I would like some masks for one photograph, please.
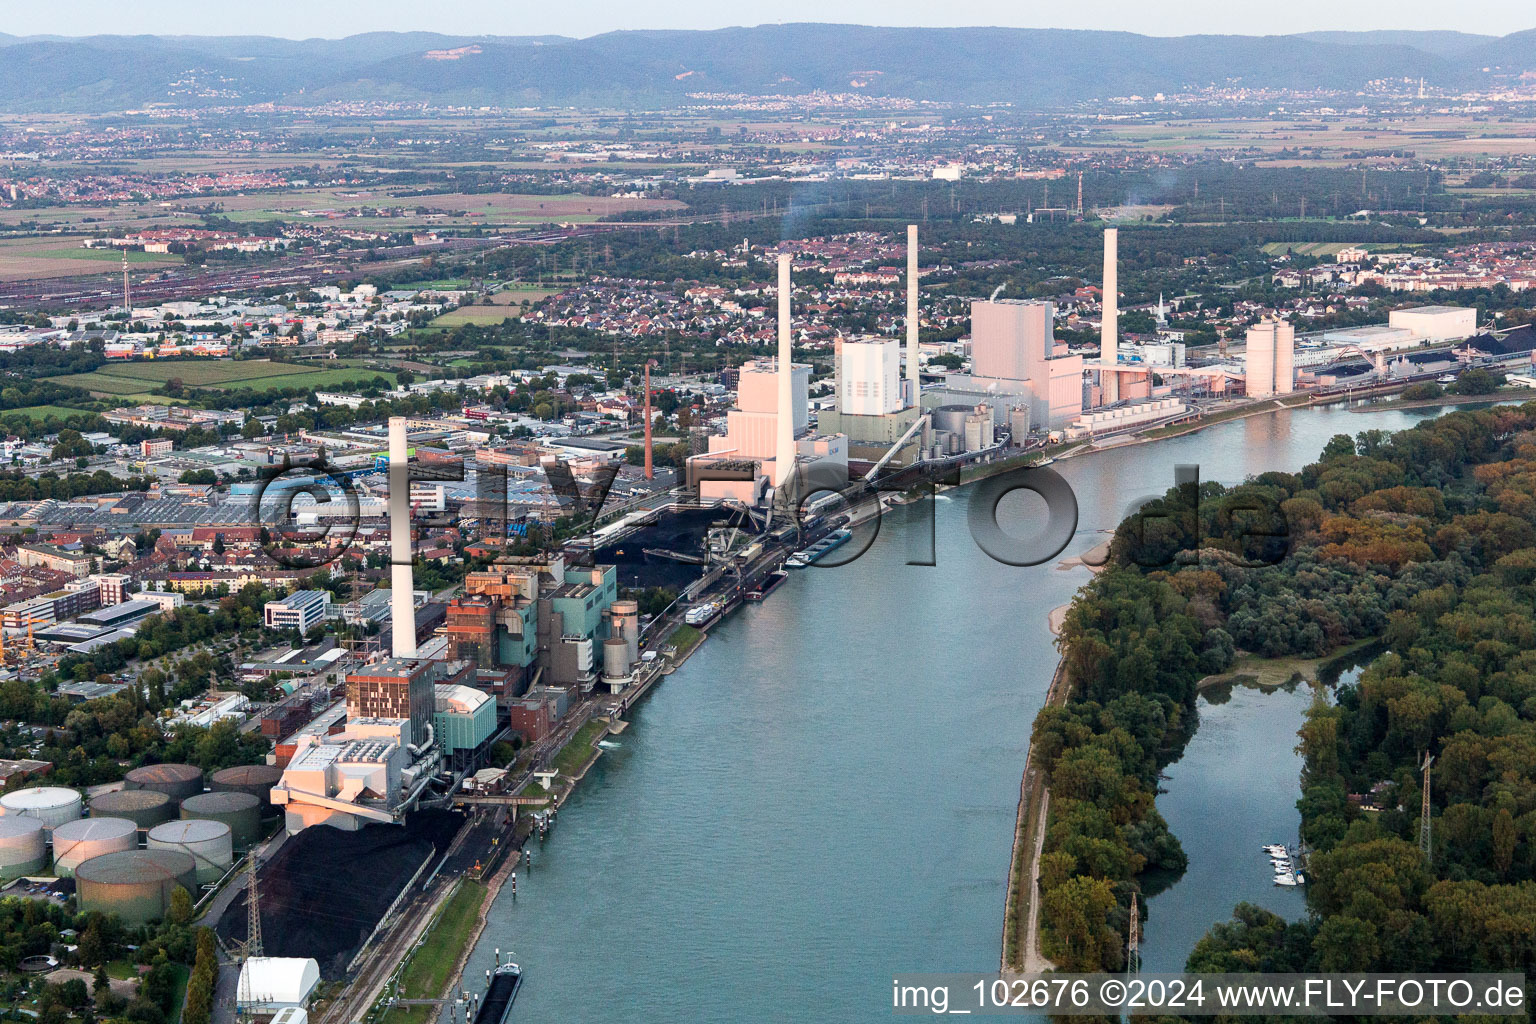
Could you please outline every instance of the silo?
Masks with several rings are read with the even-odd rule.
[[[92,816],[124,818],[133,821],[139,830],[146,831],[156,825],[176,818],[176,809],[170,797],[164,793],[150,790],[121,790],[98,795],[90,800],[90,809]]]
[[[125,788],[132,790],[149,790],[165,793],[176,803],[204,792],[204,776],[202,770],[192,765],[169,763],[144,766],[128,772],[125,778]]]
[[[46,840],[42,823],[35,818],[23,816],[0,816],[0,881],[10,881],[21,876],[41,873],[46,865]]]
[[[108,817],[91,817],[61,824],[54,829],[52,837],[55,873],[61,876],[72,875],[86,861],[103,855],[138,849],[138,832],[136,824],[129,819]]]
[[[30,817],[42,822],[46,830],[82,817],[82,798],[76,790],[59,787],[31,787],[0,796],[0,814]]]
[[[617,680],[629,676],[629,646],[622,638],[610,638],[603,643],[603,674],[606,679]]]
[[[177,820],[158,825],[148,834],[148,849],[172,850],[188,854],[195,861],[197,882],[201,885],[217,881],[229,870],[233,862],[232,832],[229,826],[219,821],[207,820]]]
[[[628,657],[631,665],[639,661],[639,613],[638,602],[633,600],[617,600],[611,605],[613,633],[625,641],[629,649]]]
[[[138,925],[164,918],[175,889],[180,885],[195,899],[197,890],[196,866],[192,857],[182,851],[162,850],[133,850],[108,854],[86,861],[77,868],[75,876],[81,912],[99,911],[118,914],[126,925]]]
[[[181,809],[181,818],[189,820],[209,820],[222,822],[230,827],[234,848],[242,850],[247,849],[260,839],[260,823],[261,801],[251,794],[239,792],[213,792],[192,797],[183,802]]]
[[[933,428],[938,431],[942,431],[963,436],[965,420],[967,416],[974,412],[974,407],[967,405],[954,404],[941,406],[931,411],[931,421]]]
[[[283,770],[273,765],[259,764],[233,767],[215,773],[210,779],[210,789],[215,792],[244,792],[258,797],[264,807],[270,806],[270,791],[281,779]]]

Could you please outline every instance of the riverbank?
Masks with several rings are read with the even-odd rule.
[[[1413,400],[1398,399],[1378,404],[1378,408],[1387,408],[1409,410],[1451,405],[1485,404],[1512,401],[1524,401],[1536,399],[1536,389],[1526,388],[1505,388],[1491,394],[1481,395],[1445,395],[1437,398]],[[1373,411],[1366,406],[1350,410],[1355,413]]]

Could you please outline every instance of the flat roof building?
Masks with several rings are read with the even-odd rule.
[[[327,590],[301,590],[280,599],[267,602],[264,607],[265,625],[272,629],[296,629],[303,635],[324,621],[328,614],[331,596]]]

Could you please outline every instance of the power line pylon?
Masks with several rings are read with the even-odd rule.
[[[1139,940],[1140,936],[1139,907],[1138,893],[1133,890],[1131,894],[1127,952],[1127,973],[1131,975],[1139,973],[1140,962],[1139,957]]]
[[[1426,750],[1422,766],[1423,782],[1419,845],[1427,863],[1432,861],[1432,835],[1430,793],[1431,789],[1431,766],[1434,759]]]

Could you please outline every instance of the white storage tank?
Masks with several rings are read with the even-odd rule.
[[[47,829],[81,818],[83,805],[81,796],[76,790],[60,787],[30,787],[0,796],[0,815],[16,815],[37,819]]]
[[[0,881],[10,881],[16,878],[40,873],[46,867],[46,839],[42,823],[34,818],[13,815],[0,817]]]
[[[107,817],[81,818],[58,825],[53,829],[54,869],[59,876],[72,876],[80,865],[86,861],[107,854],[137,849],[137,825],[130,819]]]
[[[196,879],[199,885],[215,882],[227,872],[233,863],[233,844],[231,827],[224,822],[204,819],[170,821],[156,826],[148,833],[148,848],[172,850],[190,855],[196,864]]]

